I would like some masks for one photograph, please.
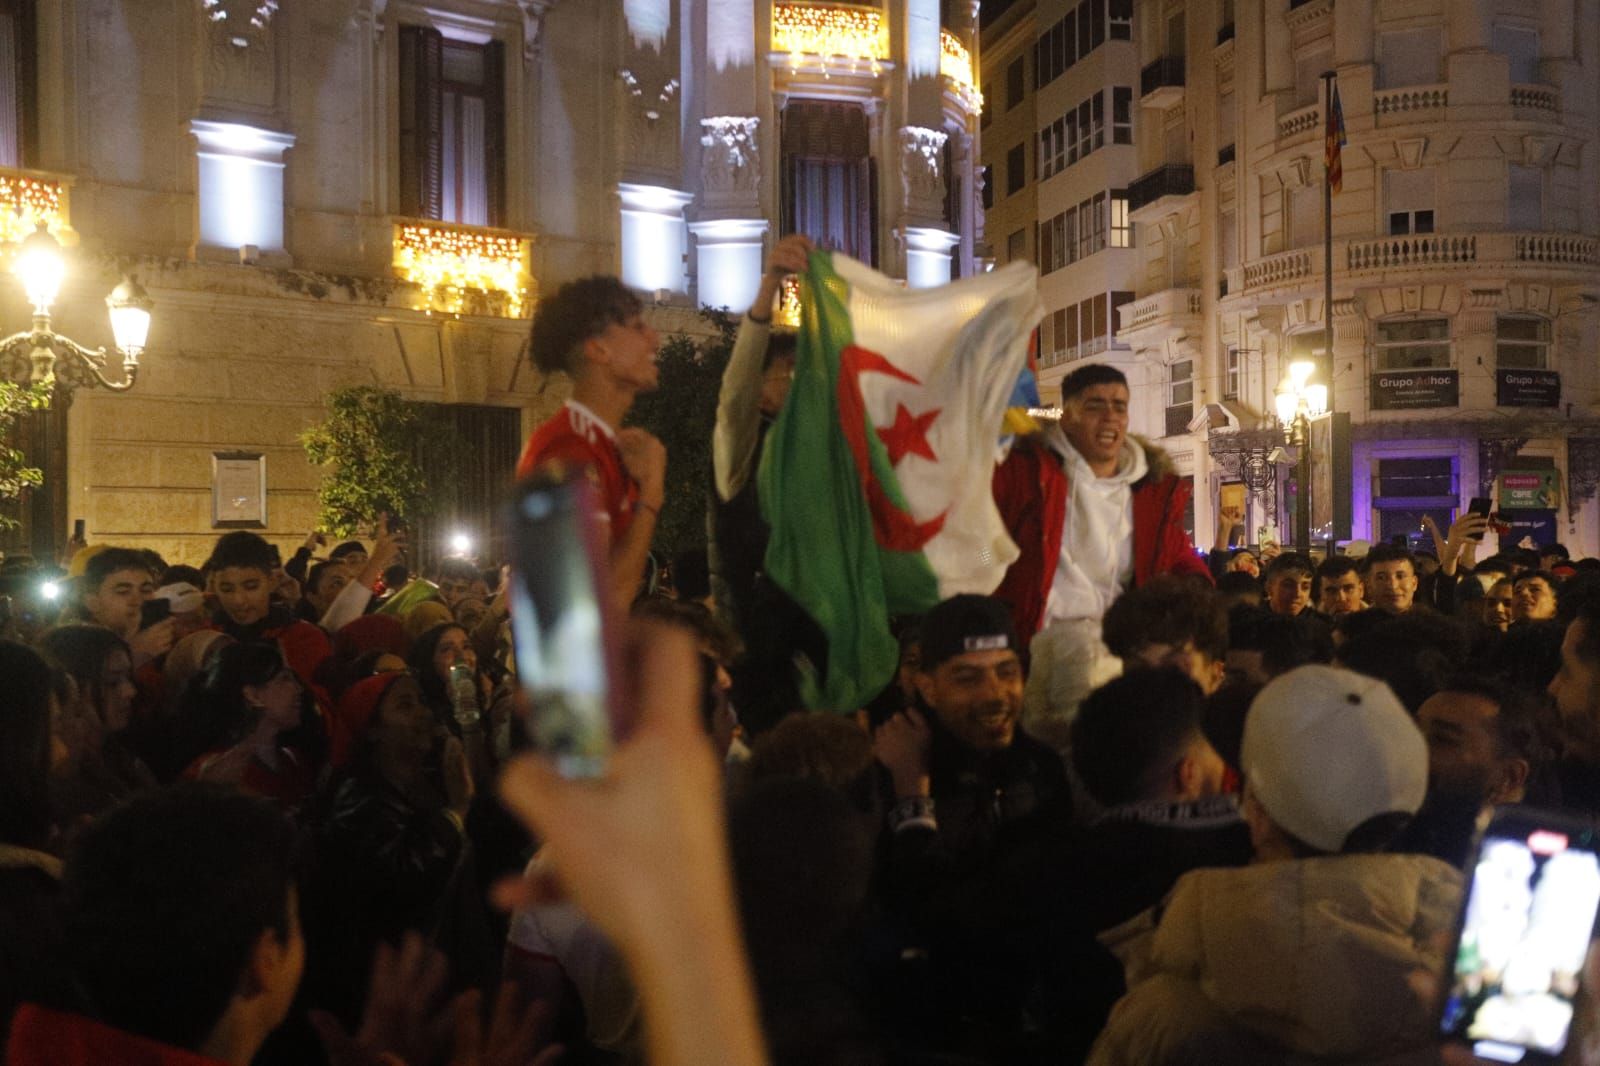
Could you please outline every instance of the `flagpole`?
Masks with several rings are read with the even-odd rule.
[[[1332,320],[1333,308],[1333,245],[1331,229],[1332,219],[1332,168],[1325,151],[1324,174],[1324,320],[1325,345],[1324,349],[1327,371],[1326,384],[1328,388],[1327,414],[1332,415],[1336,405],[1334,382],[1334,356],[1333,352],[1334,332]],[[1321,76],[1324,86],[1324,126],[1328,127],[1332,120],[1334,83],[1336,76],[1335,71],[1325,71]]]

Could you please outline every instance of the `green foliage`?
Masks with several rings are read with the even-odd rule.
[[[21,450],[14,447],[16,426],[19,419],[29,411],[47,409],[50,404],[52,390],[49,384],[22,385],[0,380],[0,501],[20,500],[27,491],[43,484],[43,475],[41,469],[27,465],[27,455]],[[0,531],[19,527],[17,520],[0,511]]]
[[[658,390],[635,399],[627,424],[642,427],[661,439],[668,453],[664,506],[655,533],[653,548],[662,557],[706,545],[706,513],[712,466],[712,439],[720,381],[731,353],[738,320],[722,312],[706,311],[702,316],[715,327],[718,333],[697,343],[694,338],[678,335],[666,339],[657,355],[660,378]]]
[[[330,410],[327,420],[301,434],[301,442],[311,463],[330,467],[319,488],[319,528],[339,537],[350,536],[367,529],[380,513],[404,519],[430,512],[427,481],[414,456],[414,443],[424,430],[425,421],[421,405],[405,400],[398,392],[370,386],[358,386],[335,391],[327,398]]]

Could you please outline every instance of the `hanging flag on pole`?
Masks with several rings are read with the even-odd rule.
[[[898,665],[899,647],[889,628],[890,617],[923,612],[951,594],[993,592],[1018,552],[994,504],[991,487],[997,440],[1027,359],[1030,333],[1042,316],[1034,267],[1019,262],[938,288],[911,289],[841,254],[814,252],[802,277],[797,366],[787,404],[766,438],[758,477],[761,508],[772,530],[764,564],[768,576],[811,616],[828,640],[823,676],[808,680],[803,696],[810,707],[853,713],[889,683]]]
[[[1342,182],[1342,166],[1341,149],[1348,143],[1338,90],[1336,82],[1330,82],[1331,91],[1327,117],[1325,140],[1325,165],[1329,184],[1333,193],[1341,192]]]

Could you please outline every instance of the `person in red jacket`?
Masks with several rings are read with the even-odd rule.
[[[1129,389],[1124,373],[1109,365],[1091,364],[1074,370],[1062,383],[1062,419],[1057,427],[1018,441],[997,469],[993,481],[995,500],[1021,554],[1008,570],[995,595],[1012,605],[1019,635],[1032,638],[1033,671],[1024,722],[1041,739],[1062,743],[1078,699],[1117,673],[1118,665],[1100,641],[1100,620],[1116,596],[1161,574],[1192,574],[1209,582],[1210,575],[1183,526],[1190,490],[1162,450],[1129,435]]]

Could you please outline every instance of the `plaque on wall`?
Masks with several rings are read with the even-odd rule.
[[[1497,406],[1554,408],[1559,406],[1561,389],[1560,375],[1558,371],[1523,369],[1496,369]]]
[[[1453,407],[1459,406],[1459,372],[1454,369],[1422,369],[1378,372],[1371,376],[1371,409],[1382,411]]]
[[[258,529],[267,527],[267,489],[265,456],[261,453],[235,452],[213,453],[212,518],[213,529]]]

